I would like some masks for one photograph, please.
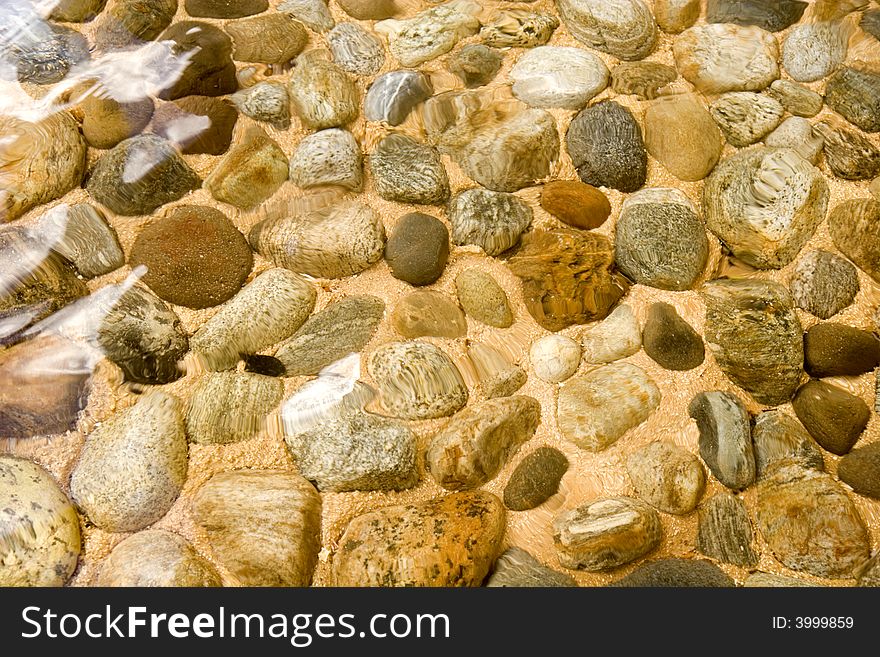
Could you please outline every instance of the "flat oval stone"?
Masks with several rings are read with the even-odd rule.
[[[788,402],[794,394],[803,376],[803,351],[802,328],[794,309],[790,294],[782,285],[768,281],[740,279],[710,281],[702,289],[706,305],[705,340],[716,361],[728,378],[748,392],[761,404],[776,405]]]
[[[880,444],[876,442],[851,451],[839,461],[837,473],[841,481],[849,485],[856,493],[880,500]]]
[[[360,20],[380,20],[392,17],[398,10],[395,4],[395,0],[337,0],[337,4],[351,17]]]
[[[435,148],[421,143],[403,134],[390,134],[381,140],[369,157],[376,193],[388,200],[404,203],[413,203],[431,205],[443,203],[449,197],[450,191],[448,176],[439,154]]]
[[[327,38],[335,62],[344,70],[355,75],[364,76],[371,76],[378,72],[382,67],[385,61],[385,53],[381,41],[374,35],[356,23],[339,23],[328,33]]]
[[[260,13],[268,9],[268,0],[183,0],[186,11],[190,16],[210,18],[238,18]]]
[[[827,210],[829,195],[828,186],[820,171],[791,149],[775,149],[756,147],[737,153],[720,164],[708,179],[703,191],[703,209],[708,228],[720,238],[736,256],[752,266],[763,269],[781,268],[793,260],[821,223]]]
[[[81,548],[79,520],[73,506],[56,482],[42,467],[30,461],[4,453],[0,458],[0,506],[3,510],[3,542],[0,546],[0,587],[63,586],[76,568]]]
[[[613,268],[613,255],[611,243],[605,236],[573,229],[563,229],[550,231],[533,231],[524,238],[522,247],[508,262],[511,271],[522,279],[524,300],[529,312],[538,324],[550,331],[557,331],[573,324],[581,324],[604,319],[628,290],[629,284]]]
[[[165,530],[155,529],[141,532],[128,537],[114,547],[111,553],[103,562],[95,583],[102,587],[222,587],[221,578],[213,566],[196,552],[184,538]]]
[[[395,277],[413,285],[428,285],[439,279],[445,268],[449,252],[449,234],[445,225],[434,217],[420,213],[410,213],[400,218],[391,234],[385,247],[385,259]]]
[[[334,185],[355,191],[361,191],[363,184],[363,158],[360,147],[355,138],[350,132],[334,128],[308,135],[300,141],[290,161],[289,177],[293,183],[304,189],[328,185]]]
[[[556,4],[560,17],[572,35],[580,41],[591,47],[624,60],[641,60],[651,53],[657,42],[657,28],[648,4],[642,0],[557,0]]]
[[[828,215],[828,229],[836,247],[858,267],[876,281],[880,283],[880,237],[875,229],[880,219],[880,202],[869,199],[843,201]]]
[[[515,547],[507,549],[495,562],[492,574],[487,581],[486,587],[577,587],[576,581],[569,576],[545,566],[526,551]]]
[[[710,112],[730,144],[738,148],[750,145],[762,139],[778,126],[784,113],[784,109],[781,103],[770,96],[749,92],[730,92],[722,95],[710,105]]]
[[[464,406],[468,398],[468,392],[458,368],[444,351],[431,344],[419,341],[386,343],[374,351],[369,362],[369,370],[382,395],[382,404],[391,415],[404,419],[428,419],[449,416]]]
[[[850,122],[866,132],[880,132],[880,73],[848,67],[844,67],[828,80],[825,92],[825,101],[829,107],[843,116]]]
[[[705,269],[708,258],[709,244],[704,226],[692,202],[677,189],[651,188],[639,191],[627,197],[623,204],[615,233],[615,261],[620,271],[637,283],[668,290],[683,290],[692,288]]]
[[[452,50],[459,40],[476,34],[480,27],[480,22],[474,14],[479,12],[480,6],[473,2],[456,2],[426,9],[409,18],[401,20],[389,19],[375,24],[376,32],[387,35],[390,51],[403,66],[414,67],[438,57]]]
[[[132,268],[143,265],[148,269],[142,280],[159,297],[171,303],[197,309],[215,306],[231,298],[240,290],[253,266],[252,253],[244,237],[224,214],[212,208],[197,206],[177,206],[162,219],[150,224],[141,231],[131,248],[129,264]]]
[[[757,476],[761,478],[779,461],[790,459],[806,468],[824,470],[824,461],[821,450],[798,420],[778,409],[772,409],[757,415],[754,420],[752,431]]]
[[[480,31],[480,38],[482,42],[489,46],[500,48],[518,47],[523,48],[532,48],[546,44],[559,24],[558,18],[550,14],[542,14],[519,9],[499,11],[490,22],[483,25]]]
[[[522,55],[510,71],[509,77],[513,82],[513,94],[528,105],[539,108],[580,109],[607,86],[609,78],[608,69],[599,57],[587,51],[571,47],[541,46]]]
[[[214,372],[206,375],[192,386],[186,417],[187,436],[191,442],[202,444],[228,444],[250,439],[264,429],[267,416],[281,401],[284,390],[283,383],[276,378],[256,374],[237,372]]]
[[[480,87],[492,81],[500,69],[503,59],[503,55],[500,51],[481,44],[469,44],[458,50],[450,56],[447,65],[449,71],[458,76],[464,83],[467,88]]]
[[[804,255],[797,264],[789,284],[795,302],[798,307],[822,319],[827,319],[851,305],[860,289],[860,285],[856,268],[846,260],[835,254],[822,250],[814,250]]]
[[[817,378],[833,376],[854,376],[872,371],[880,364],[880,342],[874,334],[847,325],[835,323],[823,323],[810,327],[804,336],[805,368],[810,375]]]
[[[432,95],[433,88],[429,79],[421,71],[403,70],[387,72],[377,77],[370,86],[367,92],[364,103],[364,116],[369,121],[383,121],[392,126],[400,125],[409,115],[414,108]]]
[[[780,79],[774,81],[770,87],[770,95],[780,102],[787,111],[796,116],[809,118],[814,116],[822,110],[824,100],[821,95],[803,86],[789,80]]]
[[[645,184],[647,173],[647,157],[641,129],[630,111],[614,101],[605,100],[581,111],[572,121],[566,135],[567,150],[582,182],[598,187],[610,187],[623,192],[634,192]]]
[[[416,504],[390,506],[355,517],[349,524],[339,541],[339,547],[333,558],[331,580],[335,586],[425,586],[440,587],[481,585],[501,549],[505,526],[505,509],[497,497],[484,490],[451,494]]]
[[[307,128],[314,130],[344,126],[357,118],[360,101],[360,94],[354,82],[343,69],[336,64],[321,58],[319,51],[310,51],[316,54],[306,53],[299,58],[288,85],[292,108]]]
[[[756,474],[755,458],[751,436],[749,415],[742,402],[732,393],[714,391],[699,393],[691,402],[688,409],[690,417],[696,420],[699,431],[700,455],[712,473],[723,485],[734,490],[740,490],[746,488],[754,482]]]
[[[579,338],[583,352],[583,361],[592,364],[600,364],[613,362],[637,353],[641,347],[641,333],[638,322],[630,306],[626,304],[621,304],[605,319],[584,329],[580,334]]]
[[[795,412],[806,429],[819,445],[834,454],[843,455],[849,452],[863,434],[871,417],[870,409],[862,399],[839,387],[823,381],[812,380],[800,388],[792,403]]]
[[[699,19],[702,7],[700,0],[654,0],[654,15],[658,26],[665,32],[671,34],[677,34],[692,26]]]
[[[163,517],[177,498],[187,477],[187,446],[183,416],[177,399],[163,392],[154,391],[139,400],[134,406],[116,414],[104,422],[89,435],[71,476],[70,489],[72,498],[92,523],[108,532],[128,532],[140,530]]]
[[[581,360],[581,345],[569,337],[555,334],[551,334],[535,341],[530,348],[529,359],[533,370],[538,378],[549,383],[559,383],[568,379],[577,371]]]
[[[192,95],[207,96],[219,96],[232,93],[237,89],[236,69],[231,57],[232,43],[230,37],[217,27],[200,21],[181,21],[169,26],[159,37],[159,41],[173,41],[171,51],[177,57],[186,57],[186,66],[179,76],[172,80],[170,85],[160,92],[159,97],[167,100],[172,100]],[[133,2],[133,11],[138,11],[138,5]]]
[[[282,83],[270,81],[258,82],[252,87],[237,92],[229,98],[241,113],[257,121],[269,123],[278,130],[285,130],[290,127],[290,102],[288,93],[286,88]]]
[[[679,515],[687,514],[694,510],[703,494],[705,487],[705,476],[703,468],[696,457],[688,451],[667,442],[655,441],[630,455],[626,461],[626,469],[638,497],[663,512]]]
[[[467,324],[464,314],[452,297],[434,290],[418,290],[408,294],[400,300],[391,315],[391,323],[404,338],[410,339],[427,336],[450,338],[463,337],[467,332]]]
[[[706,23],[734,23],[740,25],[756,25],[770,32],[779,32],[798,22],[803,15],[808,3],[801,0],[776,0],[769,2],[765,0],[708,0]]]
[[[869,558],[870,545],[865,524],[854,504],[830,475],[783,462],[758,485],[757,509],[758,526],[773,555],[785,566],[796,571],[833,579],[853,577],[854,570]]]
[[[698,367],[704,362],[705,348],[701,337],[677,312],[674,306],[661,302],[650,305],[642,334],[642,345],[647,355],[664,368],[673,371],[687,371]]]
[[[464,490],[476,488],[493,479],[519,447],[533,436],[540,422],[541,407],[538,401],[530,397],[518,395],[483,401],[469,407],[457,414],[445,428],[431,438],[425,454],[426,468],[438,484],[448,490]]]
[[[548,447],[541,447],[524,457],[513,472],[504,490],[503,498],[505,505],[510,510],[523,511],[535,508],[557,493],[561,479],[570,466],[567,458],[558,450]]]
[[[507,328],[513,324],[514,318],[507,295],[504,290],[491,275],[479,269],[473,268],[462,270],[455,278],[456,291],[459,302],[466,313],[473,318],[485,324],[500,328]]]
[[[611,205],[606,195],[598,189],[590,185],[576,181],[556,180],[542,186],[540,203],[543,209],[564,223],[570,226],[587,230],[598,228],[607,220],[611,213]]]
[[[635,95],[640,100],[652,100],[661,94],[661,89],[676,80],[678,76],[677,71],[672,67],[655,62],[621,62],[611,70],[612,88],[618,95]]]
[[[205,534],[209,545],[217,560],[244,586],[310,586],[321,543],[321,497],[311,484],[298,474],[276,470],[240,470],[223,472],[214,475],[194,493],[190,506],[193,519]]]
[[[557,422],[564,437],[587,451],[598,452],[608,448],[628,431],[643,423],[660,404],[661,396],[659,389],[652,379],[640,368],[629,363],[615,363],[597,368],[585,374],[571,378],[560,388],[557,406]]]
[[[533,217],[532,209],[523,201],[512,194],[487,190],[479,188],[473,188],[457,193],[449,202],[447,212],[452,231],[452,242],[459,245],[473,244],[481,247],[489,256],[496,256],[513,247],[519,242],[520,235],[531,225]]]
[[[652,587],[672,588],[685,587],[698,587],[702,588],[715,587],[735,587],[736,583],[716,565],[708,561],[699,559],[672,558],[653,561],[639,566],[628,575],[610,585],[616,587],[635,587],[639,588]]]
[[[708,499],[700,509],[697,539],[697,549],[700,553],[724,563],[728,563],[743,567],[755,567],[758,562],[751,522],[745,504],[740,498],[728,493],[720,493]]]
[[[644,120],[645,144],[649,153],[677,178],[684,181],[698,181],[706,177],[719,161],[724,144],[721,131],[702,102],[693,94],[676,94],[656,99],[647,106]]]
[[[558,515],[553,522],[553,538],[559,560],[563,567],[593,572],[611,569],[630,562],[649,553],[659,545],[662,537],[661,519],[655,510],[643,502],[629,497],[614,497],[594,501]]]
[[[826,163],[834,175],[845,180],[869,180],[880,174],[880,149],[859,132],[842,128],[834,129],[822,122],[815,125],[815,132],[823,137],[823,147],[826,157]]]
[[[244,62],[256,62],[270,64],[286,64],[296,57],[304,48],[308,40],[308,34],[302,24],[294,19],[291,15],[279,12],[242,20],[226,22],[223,29],[232,37],[232,56],[234,60]]]
[[[287,157],[277,143],[266,134],[262,127],[251,125],[246,129],[240,139],[225,155],[204,181],[204,186],[216,200],[230,204],[240,209],[247,210],[253,208],[272,196],[289,176],[289,165]]]
[[[794,80],[800,82],[815,82],[829,75],[844,61],[847,52],[849,33],[841,21],[820,21],[800,24],[791,29],[783,42],[782,53],[782,63],[789,76]]]
[[[184,154],[203,154],[219,155],[224,153],[229,149],[238,115],[234,106],[226,100],[203,96],[187,96],[171,103],[161,104],[154,114],[151,128],[152,132],[178,145]]]
[[[351,353],[360,352],[372,338],[385,313],[385,303],[376,297],[364,295],[353,295],[331,304],[312,316],[287,340],[280,345],[275,355],[285,369],[285,376],[317,375],[324,368]]]

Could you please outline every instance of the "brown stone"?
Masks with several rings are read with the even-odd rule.
[[[576,228],[587,229],[595,229],[602,225],[608,218],[611,212],[610,202],[603,192],[589,184],[573,181],[552,181],[542,187],[541,200],[541,205],[543,209],[564,223]]]
[[[792,403],[796,414],[810,434],[823,448],[837,455],[842,455],[849,452],[863,433],[871,416],[870,409],[862,399],[839,387],[826,382],[813,380],[800,388]]]
[[[156,110],[152,124],[152,131],[179,145],[183,154],[202,154],[219,155],[226,152],[230,145],[238,114],[233,104],[226,100],[204,96],[188,96],[170,103],[163,104]]]

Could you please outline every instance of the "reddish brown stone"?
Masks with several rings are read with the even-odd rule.
[[[598,228],[607,220],[611,212],[611,205],[604,193],[591,185],[576,181],[553,181],[543,186],[540,203],[543,209],[564,223],[576,228],[587,229]]]

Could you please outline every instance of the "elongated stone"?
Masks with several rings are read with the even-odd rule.
[[[784,121],[763,140],[766,146],[774,148],[791,148],[804,159],[815,165],[817,164],[825,143],[824,137],[804,118],[793,116]]]
[[[612,89],[619,95],[635,95],[640,100],[652,100],[661,94],[661,89],[676,80],[678,75],[676,70],[672,67],[655,62],[621,62],[611,70]]]
[[[630,356],[638,352],[641,347],[641,333],[638,322],[631,307],[627,304],[621,304],[605,319],[583,330],[579,337],[582,348],[583,359],[586,363],[595,364],[601,364],[613,362]]]
[[[705,488],[705,475],[702,466],[696,457],[688,451],[669,443],[656,441],[630,455],[625,462],[627,471],[639,498],[661,511],[679,515],[690,513],[697,506]]]
[[[870,199],[846,200],[832,210],[828,217],[828,229],[836,247],[858,267],[876,281],[880,283],[880,240],[875,229],[880,218],[880,202]]]
[[[103,11],[96,22],[97,24],[95,38],[96,46],[101,50],[108,52],[147,41],[155,40],[171,23],[178,7],[178,0],[152,0],[146,3],[135,0],[117,0]]]
[[[559,24],[558,20],[554,15],[537,13],[519,9],[512,9],[500,12],[488,23],[483,25],[480,31],[480,40],[490,47],[505,48],[517,47],[522,48],[532,48],[546,44]]]
[[[176,144],[184,154],[204,154],[219,155],[225,153],[230,147],[238,115],[234,106],[226,100],[205,96],[187,96],[173,102],[160,105],[154,114],[151,128],[152,132]]]
[[[562,478],[569,467],[569,462],[560,451],[547,447],[542,447],[524,457],[512,474],[504,490],[504,503],[507,508],[516,511],[524,511],[538,507],[557,492]]]
[[[429,79],[421,71],[403,70],[398,70],[383,74],[376,78],[367,92],[364,103],[364,116],[369,121],[383,121],[392,126],[400,125],[417,105],[428,99],[433,94],[433,88]]]
[[[220,576],[212,565],[197,553],[185,539],[173,533],[158,528],[141,532],[127,538],[117,545],[103,563],[95,584],[102,587],[218,587],[222,585]]]
[[[513,324],[514,318],[507,295],[504,290],[491,275],[477,268],[463,270],[457,275],[455,280],[457,296],[462,307],[468,315],[485,324],[500,328],[507,328]]]
[[[576,581],[569,576],[545,566],[526,551],[513,546],[500,555],[494,565],[492,574],[486,583],[486,587],[572,587],[577,586]]]
[[[676,94],[656,99],[648,105],[644,118],[645,144],[648,152],[676,177],[684,181],[698,181],[706,177],[718,162],[724,145],[722,133],[700,99],[695,94]]]
[[[778,409],[772,409],[759,414],[753,421],[752,435],[756,464],[757,478],[763,477],[776,462],[789,459],[807,468],[824,470],[824,461],[821,450],[798,420]]]
[[[481,25],[475,15],[481,7],[476,3],[466,0],[460,0],[427,9],[407,19],[400,20],[390,19],[376,23],[375,28],[378,33],[387,35],[390,51],[403,66],[414,67],[447,53],[463,38],[476,34]]]
[[[824,102],[823,96],[801,85],[788,80],[778,79],[771,84],[769,93],[781,103],[787,111],[796,116],[810,118],[821,112]]]
[[[184,5],[188,14],[197,17],[224,19],[238,18],[255,14],[265,11],[268,7],[268,0],[184,0]]]
[[[752,527],[745,505],[741,499],[728,493],[719,493],[708,500],[700,509],[697,539],[697,548],[700,553],[725,563],[729,563],[743,567],[752,567],[758,564],[758,556],[755,549]]]
[[[859,132],[842,128],[834,129],[823,122],[819,122],[814,129],[823,139],[823,146],[826,162],[833,174],[845,180],[869,180],[880,174],[880,149]]]
[[[543,46],[534,49],[519,58],[509,73],[509,77],[513,82],[513,95],[532,107],[545,108],[579,109],[606,87],[609,79],[608,69],[598,56],[578,48],[550,46]]]
[[[104,9],[107,0],[60,0],[53,8],[49,17],[53,20],[64,22],[83,22],[90,21]]]
[[[137,135],[147,126],[153,116],[154,106],[152,99],[145,98],[130,102],[119,102],[111,96],[99,97],[95,94],[90,94],[80,101],[77,110],[82,113],[82,129],[85,140],[92,147],[102,149],[112,148],[124,139]]]
[[[556,5],[562,20],[572,35],[584,44],[624,60],[640,60],[650,54],[657,42],[657,28],[651,11],[645,0],[557,0]]]
[[[480,87],[492,81],[500,69],[504,57],[500,51],[481,44],[469,44],[452,54],[447,63],[448,70],[461,78],[467,88]]]
[[[611,205],[606,195],[598,189],[590,185],[576,181],[566,180],[556,180],[543,185],[541,192],[541,207],[546,211],[564,223],[575,228],[588,229],[598,228],[607,220],[611,213]]]
[[[704,392],[697,395],[690,404],[688,410],[690,416],[696,420],[699,430],[700,455],[715,477],[724,485],[734,490],[744,489],[754,482],[756,474],[755,459],[751,436],[749,415],[743,404],[735,395],[725,392]]]
[[[873,371],[880,363],[880,340],[872,333],[842,324],[828,322],[816,325],[808,329],[804,337],[805,359],[805,369],[812,376],[818,378],[833,376],[854,376]]]
[[[286,87],[279,82],[266,81],[258,83],[252,87],[240,91],[229,98],[236,106],[241,113],[257,121],[269,123],[278,130],[285,130],[290,127],[290,101]]]
[[[278,11],[290,14],[298,20],[305,24],[308,28],[317,33],[322,33],[326,32],[334,27],[335,22],[327,4],[327,0],[283,0],[278,6]]]

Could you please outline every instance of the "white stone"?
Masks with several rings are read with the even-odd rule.
[[[530,358],[533,370],[538,378],[550,383],[559,383],[571,377],[576,371],[580,362],[581,354],[581,347],[577,342],[565,336],[553,334],[544,337],[534,342],[530,350]]]
[[[633,313],[632,309],[629,305],[623,304],[618,307],[604,320],[585,329],[581,335],[581,341],[584,361],[591,364],[599,364],[610,363],[634,354],[641,348],[641,333],[638,322]]]
[[[513,83],[513,94],[528,105],[538,108],[580,109],[608,85],[610,71],[598,56],[579,48],[569,47],[541,46],[526,52],[511,69],[509,76]]]

